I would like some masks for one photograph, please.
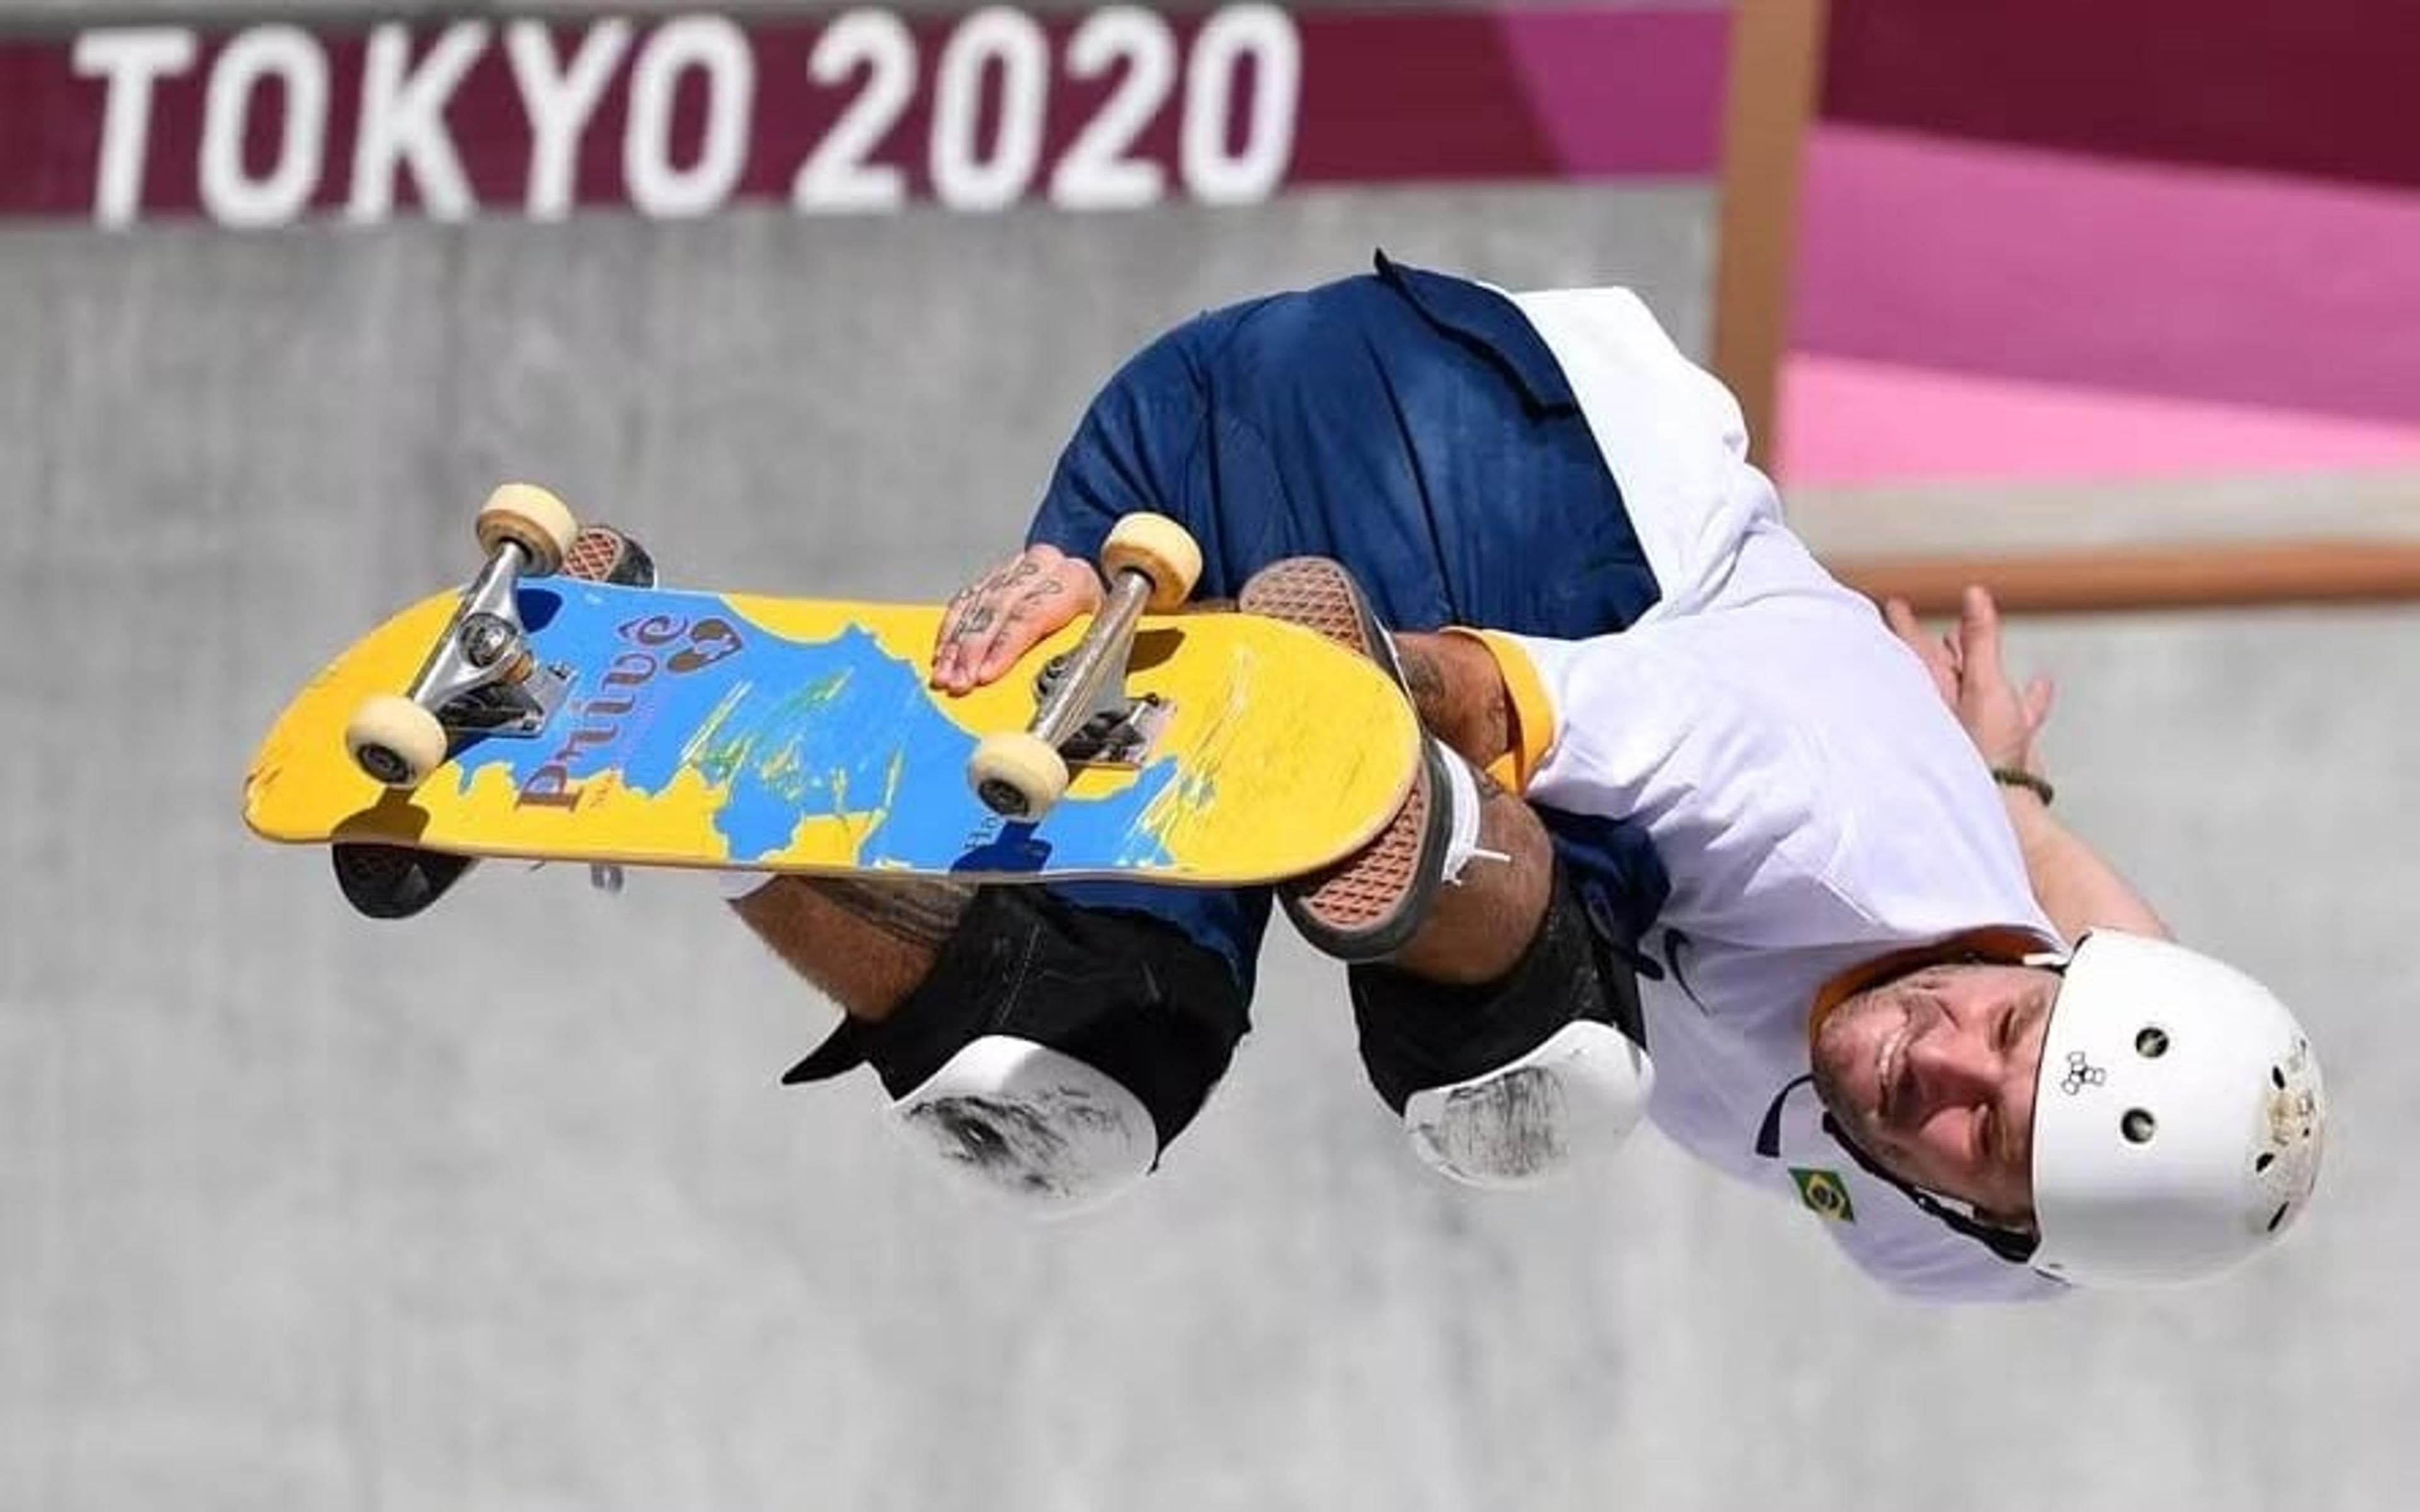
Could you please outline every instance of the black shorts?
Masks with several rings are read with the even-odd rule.
[[[1149,1108],[1163,1149],[1190,1122],[1227,1069],[1249,1021],[1244,989],[1220,957],[1164,920],[1142,913],[1075,905],[1035,887],[982,888],[924,981],[884,1021],[850,1021],[783,1079],[786,1084],[819,1080],[871,1064],[894,1101],[915,1090],[970,1041],[986,1034],[1009,1034],[1048,1046],[1109,1074]],[[1399,1115],[1413,1091],[1470,1079],[1516,1059],[1578,1018],[1609,1022],[1641,1042],[1636,976],[1620,952],[1597,935],[1559,863],[1547,920],[1513,971],[1499,982],[1475,987],[1443,986],[1382,965],[1354,966],[1348,976],[1365,1069],[1379,1096]]]
[[[852,1019],[783,1079],[788,1083],[819,1080],[862,1064],[872,1065],[894,1101],[916,1089],[973,1039],[997,1033],[1047,1045],[1106,1072],[1135,1094],[1152,1115],[1163,1149],[1189,1123],[1224,1072],[1249,1023],[1244,989],[1223,960],[1164,920],[1138,912],[1074,905],[1036,887],[992,887],[980,889],[926,978],[889,1017],[873,1025]]]

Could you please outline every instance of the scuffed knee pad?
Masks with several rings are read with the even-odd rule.
[[[1363,1062],[1374,1090],[1402,1118],[1421,1160],[1443,1175],[1481,1187],[1515,1187],[1534,1183],[1623,1138],[1643,1114],[1652,1086],[1632,964],[1598,938],[1566,868],[1558,863],[1551,903],[1533,941],[1505,978],[1479,986],[1447,986],[1382,966],[1356,968],[1350,977]]]
[[[1653,1080],[1652,1064],[1643,1048],[1610,1025],[1581,1019],[1566,1025],[1537,1048],[1500,1068],[1460,1082],[1413,1092],[1403,1106],[1403,1119],[1418,1155],[1429,1167],[1455,1180],[1484,1188],[1508,1189],[1536,1185],[1621,1144],[1645,1113]]]
[[[1074,1213],[1099,1205],[1132,1184],[1197,1115],[1249,1026],[1246,988],[1221,957],[1163,920],[1136,912],[1063,903],[1037,887],[983,888],[920,987],[879,1022],[846,1018],[818,1048],[783,1075],[785,1085],[820,1082],[865,1067],[874,1070],[906,1129],[954,1168],[1036,1213]]]
[[[1141,1180],[1156,1159],[1158,1141],[1151,1113],[1135,1094],[1104,1072],[1063,1053],[1022,1038],[994,1034],[971,1040],[930,1077],[892,1105],[906,1132],[962,1175],[1037,1216],[1070,1216],[1108,1202]]]

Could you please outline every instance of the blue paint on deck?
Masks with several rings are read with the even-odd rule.
[[[538,658],[589,668],[546,731],[534,739],[483,738],[458,754],[459,780],[465,790],[489,767],[501,766],[524,795],[575,788],[612,769],[630,790],[660,794],[685,767],[695,767],[721,798],[714,818],[733,861],[753,860],[786,845],[801,819],[839,815],[863,826],[856,865],[1007,873],[1166,868],[1172,858],[1140,818],[1177,775],[1172,759],[1156,760],[1111,797],[1063,800],[1040,826],[1005,825],[975,800],[963,775],[975,740],[939,712],[923,682],[924,666],[889,655],[869,630],[853,625],[825,642],[789,641],[740,617],[719,595],[582,586],[524,586],[520,601]]]

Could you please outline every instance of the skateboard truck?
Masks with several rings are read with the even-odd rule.
[[[566,696],[569,683],[562,671],[535,661],[520,616],[517,591],[521,579],[556,572],[579,528],[567,507],[548,491],[525,485],[506,485],[492,493],[476,519],[478,537],[489,557],[404,695],[374,695],[357,707],[346,729],[346,743],[355,764],[370,779],[393,789],[413,789],[445,758],[453,734],[530,735],[543,727]]]
[[[1119,686],[1104,679],[1087,715],[1059,749],[1071,765],[1138,766],[1157,739],[1172,708],[1156,692],[1129,698]],[[1046,702],[1064,679],[1071,657],[1065,653],[1052,657],[1034,680],[1037,705]]]
[[[1169,612],[1184,604],[1200,574],[1200,548],[1181,526],[1160,515],[1130,514],[1117,521],[1102,549],[1102,566],[1111,584],[1107,602],[1076,647],[1053,662],[1037,681],[1037,710],[1027,731],[985,736],[969,763],[968,779],[978,797],[993,812],[1012,820],[1035,823],[1063,795],[1070,778],[1069,761],[1126,760],[1149,739],[1166,712],[1155,698],[1130,699],[1123,692],[1137,625],[1143,611]]]

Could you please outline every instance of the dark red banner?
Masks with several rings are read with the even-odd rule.
[[[1829,119],[2023,146],[2396,185],[2420,185],[2420,9],[2410,0],[2041,0],[2020,5],[1975,5],[1945,0],[1836,0],[1831,13],[1823,116]]]
[[[577,208],[628,206],[648,216],[697,216],[739,200],[786,202],[801,213],[884,213],[923,199],[974,212],[1038,199],[1073,210],[1137,208],[1173,199],[1241,205],[1312,184],[1709,176],[1718,156],[1730,16],[1718,8],[1290,13],[1272,5],[1240,4],[1180,17],[1113,6],[1089,14],[1039,16],[1000,7],[955,18],[873,10],[744,23],[712,13],[582,23],[500,18],[308,29],[276,23],[208,31],[171,25],[99,27],[61,39],[0,42],[0,215],[82,218],[111,225],[192,215],[243,227],[330,217],[374,224],[396,215],[562,217]]]

